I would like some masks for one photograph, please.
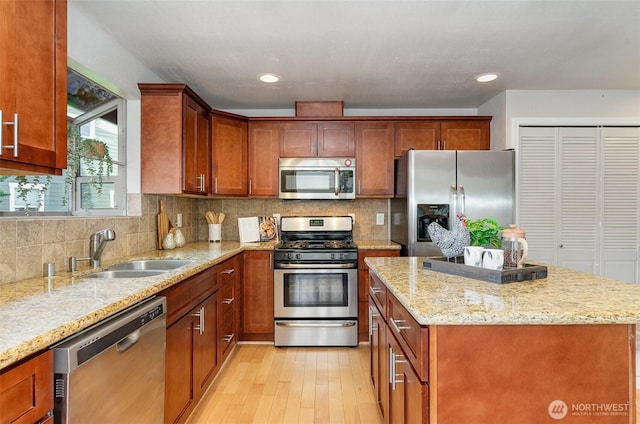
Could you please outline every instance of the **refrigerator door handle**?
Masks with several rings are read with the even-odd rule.
[[[457,206],[458,194],[457,189],[455,184],[451,184],[451,202],[452,208],[450,214],[450,219],[453,219],[457,213]]]
[[[458,190],[459,195],[460,199],[460,208],[459,212],[463,214],[465,214],[465,192],[464,188],[462,184],[460,184]]]

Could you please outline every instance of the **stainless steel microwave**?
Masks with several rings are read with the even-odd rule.
[[[355,158],[279,158],[279,199],[355,199],[356,163]]]

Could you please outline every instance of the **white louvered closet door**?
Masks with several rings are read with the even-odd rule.
[[[631,282],[638,282],[640,252],[640,127],[520,127],[518,165],[518,224],[526,231],[530,249],[530,260],[561,266]]]
[[[560,163],[559,222],[560,226],[558,234],[558,265],[564,267],[596,274],[600,273],[598,247],[600,205],[599,192],[598,139],[599,129],[595,127],[591,128],[577,128],[567,127],[558,129],[558,141],[560,145]]]
[[[518,211],[517,224],[526,231],[526,236],[529,247],[529,259],[534,261],[557,265],[557,244],[556,239],[558,228],[557,221],[558,209],[558,186],[559,176],[557,148],[557,129],[546,127],[520,127],[520,140],[517,171],[519,183],[518,194]]]
[[[612,278],[633,282],[640,282],[638,278],[638,264],[640,260],[640,227],[640,128],[614,128],[604,127],[601,134],[603,148],[602,152],[603,162],[603,226],[601,248],[601,253],[603,266],[602,275]]]

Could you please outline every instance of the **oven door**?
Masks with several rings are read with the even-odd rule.
[[[316,318],[323,319],[346,318],[357,318],[358,306],[357,269],[332,268],[315,269],[274,269],[274,312],[275,318]]]

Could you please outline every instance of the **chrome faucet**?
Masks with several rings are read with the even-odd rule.
[[[116,235],[114,230],[110,228],[106,228],[95,233],[90,237],[90,250],[89,257],[81,258],[71,257],[69,261],[69,265],[71,272],[77,271],[77,265],[78,261],[89,261],[94,269],[95,269],[101,266],[101,256],[108,241],[112,241],[116,239]]]

